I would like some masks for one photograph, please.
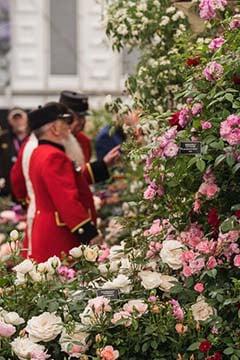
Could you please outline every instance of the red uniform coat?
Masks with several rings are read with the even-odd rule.
[[[90,161],[92,153],[91,144],[91,140],[81,131],[77,133],[76,138],[80,145],[82,149],[84,156],[86,164],[87,163]]]

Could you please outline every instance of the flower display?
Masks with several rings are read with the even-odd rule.
[[[54,313],[45,312],[38,316],[35,316],[28,321],[26,328],[26,330],[29,335],[29,339],[33,342],[37,343],[38,342],[46,342],[50,341],[54,339],[61,333],[62,329],[62,321],[60,317],[55,315]]]

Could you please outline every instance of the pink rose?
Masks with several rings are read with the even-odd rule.
[[[202,293],[203,292],[205,288],[204,289],[204,284],[199,282],[200,283],[196,283],[194,287],[194,290],[199,293]]]
[[[131,300],[123,306],[123,310],[131,314],[136,312],[140,314],[138,315],[142,315],[147,312],[148,308],[148,305],[143,302],[145,301],[141,300],[138,300],[139,299],[135,300]]]
[[[156,191],[150,184],[146,190],[145,189],[144,195],[144,199],[149,200],[153,199],[154,198],[156,194]]]
[[[164,148],[164,155],[167,157],[172,158],[176,156],[178,154],[179,148],[174,142],[169,142]]]
[[[31,360],[45,360],[49,358],[50,358],[50,354],[49,356],[46,352],[42,351],[33,351],[35,352],[31,352]]]
[[[173,310],[173,316],[174,316],[176,320],[181,321],[183,321],[184,317],[184,313],[183,310],[180,305],[179,302],[173,299],[170,302],[171,306],[172,304]]]
[[[194,203],[193,210],[194,212],[199,213],[199,212],[201,208],[201,203],[200,199],[196,199]]]
[[[201,126],[203,130],[207,130],[212,128],[212,126],[211,122],[207,121],[201,121]]]
[[[104,312],[108,312],[111,311],[111,306],[109,305],[110,301],[109,299],[103,297],[103,296],[99,296],[95,298],[88,301],[88,305],[95,313],[96,314],[100,314]]]
[[[185,265],[183,268],[183,271],[182,272],[184,276],[188,278],[189,277],[193,275],[193,273],[192,269],[188,266]]]
[[[100,355],[101,359],[104,360],[116,360],[119,356],[119,352],[116,350],[111,346],[106,346],[101,350]]]
[[[120,322],[122,324],[126,327],[132,326],[131,325],[132,321],[131,318],[131,314],[129,312],[125,311],[122,311],[115,313],[112,320],[110,321],[114,324],[116,324]]]
[[[211,199],[218,193],[220,189],[219,188],[216,184],[212,183],[202,183],[198,191],[201,195],[205,196],[209,199]]]
[[[153,295],[150,295],[148,299],[149,302],[153,303],[157,301],[157,297]]]
[[[210,244],[208,240],[203,240],[205,241],[201,241],[196,247],[196,251],[197,250],[202,253],[205,254],[209,254],[211,251]]]
[[[236,267],[240,267],[240,255],[236,255],[234,258],[234,264]]]
[[[190,250],[183,252],[181,256],[182,261],[187,262],[194,260],[197,255],[192,251]]]
[[[185,128],[185,127],[189,122],[191,119],[191,114],[189,109],[185,108],[184,108],[180,111],[179,116],[179,126],[180,124],[181,128]]]
[[[108,258],[110,254],[110,250],[107,246],[105,249],[101,250],[100,255],[98,258],[98,262],[101,263],[105,262]]]
[[[0,321],[0,337],[10,337],[16,332],[16,328],[13,325],[4,323],[5,322]]]
[[[203,108],[203,104],[201,103],[195,103],[192,108],[192,115],[195,116],[201,113]]]
[[[217,266],[217,262],[215,258],[216,257],[211,256],[208,260],[207,265],[207,269],[213,269]]]
[[[239,145],[240,143],[240,116],[238,115],[233,114],[229,116],[228,117],[225,121],[224,121],[221,123],[220,132],[221,137],[225,140],[231,145]]]
[[[216,15],[215,6],[214,8],[213,0],[201,0],[199,5],[200,13],[200,17],[205,20],[209,20],[215,17]]]
[[[194,273],[196,273],[200,271],[204,268],[205,264],[205,260],[203,258],[199,258],[197,259],[196,259],[192,261],[190,261],[189,265],[193,272]]]
[[[155,219],[157,220],[154,220],[152,225],[151,226],[149,230],[149,234],[152,235],[158,235],[162,230],[161,220],[159,219]],[[155,243],[154,244],[155,246]]]
[[[236,14],[235,17],[234,15],[230,23],[230,29],[233,30],[240,28],[240,14]]]
[[[210,81],[214,81],[219,79],[222,77],[224,70],[224,69],[221,64],[220,64],[215,61],[211,61],[206,67],[203,72],[204,77],[205,75],[206,80]]]
[[[219,49],[225,42],[225,39],[223,37],[219,37],[214,39],[210,42],[210,43],[208,47],[209,47],[210,50],[215,51]]]

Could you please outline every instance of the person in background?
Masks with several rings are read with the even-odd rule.
[[[101,129],[96,138],[95,143],[95,147],[97,158],[98,160],[102,160],[106,154],[107,153],[115,147],[115,146],[120,145],[126,140],[126,136],[124,132],[123,127],[124,125],[132,127],[136,127],[136,124],[137,126],[139,120],[137,112],[129,112],[128,114],[124,115],[122,119],[117,119],[119,123],[122,120],[123,126],[119,125],[114,128],[116,129],[112,129],[110,125],[107,125]]]
[[[86,95],[80,93],[68,91],[61,91],[59,102],[67,106],[73,113],[73,122],[71,125],[71,131],[78,141],[82,149],[86,164],[90,161],[92,153],[91,140],[85,135],[84,130],[86,122],[86,117],[89,113],[88,112],[89,109],[88,98]]]
[[[22,144],[28,136],[28,117],[26,112],[22,108],[16,107],[9,111],[8,118],[8,129],[0,132],[0,177],[2,184],[0,188],[0,196],[7,196],[11,193],[10,180],[10,171],[13,165],[16,161],[20,148]]]

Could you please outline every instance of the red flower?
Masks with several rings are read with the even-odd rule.
[[[220,226],[220,221],[218,216],[218,212],[216,208],[211,208],[208,214],[208,224],[212,226],[215,229],[213,230],[218,230],[219,224]]]
[[[235,215],[239,220],[240,216],[240,210],[236,210],[238,211],[235,211]]]
[[[234,83],[234,84],[239,85],[240,85],[240,74],[234,74],[232,79]]]
[[[182,130],[182,128],[179,124],[179,119],[180,111],[176,112],[172,115],[172,116],[169,121],[169,125],[172,126],[177,126],[178,131],[179,130]]]
[[[200,58],[201,57],[197,56],[193,58],[188,58],[186,62],[186,65],[190,67],[194,67],[199,65],[200,63]]]
[[[199,350],[204,353],[209,351],[211,349],[212,345],[208,340],[204,340],[204,342],[203,340],[199,346]]]

